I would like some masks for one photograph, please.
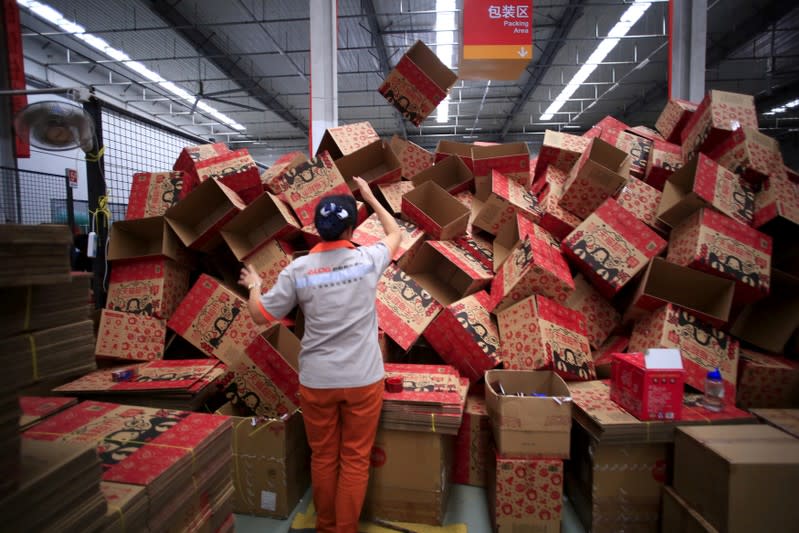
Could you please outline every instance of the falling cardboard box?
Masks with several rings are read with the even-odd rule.
[[[247,262],[248,257],[269,241],[276,239],[286,240],[295,237],[301,229],[298,222],[284,202],[269,192],[265,192],[257,199],[236,215],[222,227],[221,232],[222,238],[239,261]]]
[[[391,260],[398,261],[407,254],[408,258],[412,257],[424,241],[424,232],[412,223],[401,220],[396,220],[401,231],[401,237],[400,245]],[[382,240],[386,235],[377,215],[373,213],[363,222],[357,226],[353,233],[352,242],[361,246],[367,246],[375,244]]]
[[[541,217],[541,211],[536,198],[521,185],[496,170],[491,170],[490,188],[482,193],[478,192],[478,196],[483,203],[481,208],[477,213],[472,225],[496,236],[500,229],[507,224],[519,214],[534,222],[538,222]]]
[[[134,173],[132,181],[125,219],[127,220],[164,215],[167,209],[185,197],[197,185],[191,182],[188,174],[178,171],[170,172],[146,172]]]
[[[452,481],[456,483],[482,487],[486,487],[487,479],[487,468],[489,455],[492,451],[491,446],[492,432],[484,397],[468,396],[464,412],[463,421],[455,441],[455,451]]]
[[[658,220],[673,228],[702,207],[712,207],[736,221],[748,225],[752,224],[755,205],[755,196],[752,188],[734,173],[726,169],[701,153],[671,175],[665,184],[657,214]]]
[[[627,154],[599,138],[595,138],[572,169],[568,179],[563,188],[563,193],[559,201],[560,206],[566,209],[584,220],[601,205],[604,200],[617,194],[627,182],[628,171],[626,167],[629,163]]]
[[[655,141],[652,150],[648,163],[644,179],[645,182],[661,192],[666,181],[671,174],[682,167],[683,163],[681,147],[679,145],[661,141]]]
[[[562,306],[540,295],[529,297],[497,314],[501,346],[501,357],[506,367],[515,370],[553,370],[565,379],[576,380],[595,379],[595,371],[589,343],[586,337],[585,317],[579,312]]]
[[[196,166],[197,163],[207,159],[213,158],[231,152],[224,143],[214,143],[183,148],[178,158],[173,166],[173,170],[178,171],[182,171],[188,175],[191,183],[196,184],[200,182]]]
[[[474,162],[472,158],[472,149],[473,145],[469,143],[463,143],[451,141],[445,141],[443,140],[438,142],[434,154],[436,164],[445,159],[451,155],[455,155],[461,158],[470,170],[474,172]]]
[[[680,134],[680,142],[682,146],[683,160],[687,162],[698,152],[709,153],[729,138],[735,130],[743,127],[758,128],[757,115],[753,96],[715,90],[711,90],[707,94]]]
[[[750,303],[768,295],[770,287],[772,241],[771,237],[708,208],[702,208],[686,219],[671,231],[667,261],[700,270],[736,281],[736,291],[734,303]]]
[[[516,370],[491,370],[486,373],[485,397],[497,449],[500,455],[555,458],[569,458],[570,440],[572,404],[569,389],[564,381],[555,372]]]
[[[360,197],[360,192],[353,178],[359,176],[372,186],[385,183],[399,182],[401,178],[401,164],[395,153],[388,144],[378,139],[378,140],[357,150],[335,161],[334,165],[355,195]]]
[[[457,79],[457,75],[453,72],[421,41],[417,41],[403,56],[378,89],[378,92],[408,120],[418,127],[445,98]]]
[[[154,258],[115,262],[110,275],[106,307],[113,310],[138,314],[143,314],[168,319],[189,290],[189,269],[173,261],[163,258]]]
[[[628,348],[630,352],[644,352],[651,348],[678,348],[681,353],[686,374],[685,383],[700,391],[704,391],[707,372],[719,368],[724,384],[725,403],[734,404],[739,354],[739,342],[726,333],[713,327],[686,311],[669,303],[636,323]]]
[[[328,152],[333,160],[337,160],[343,157],[351,154],[368,145],[380,140],[378,135],[372,126],[368,121],[364,121],[335,127],[326,129],[321,141],[316,151],[316,157],[324,152]]]
[[[799,363],[779,356],[765,354],[748,349],[741,349],[737,390],[736,405],[742,409],[761,408],[786,408],[799,407]]]
[[[610,398],[639,420],[681,420],[685,375],[679,350],[654,348],[642,353],[615,354],[613,359]]]
[[[390,141],[390,146],[399,160],[402,168],[402,177],[410,181],[416,174],[433,166],[435,157],[434,154],[410,141],[402,138],[395,134]]]
[[[120,359],[145,361],[159,359],[163,357],[166,332],[166,322],[162,319],[140,314],[126,313],[104,309],[101,312],[100,322],[95,350],[95,355]]]
[[[246,149],[229,152],[212,158],[196,161],[194,165],[200,182],[213,179],[217,180],[235,192],[245,203],[249,203],[259,196],[263,191],[259,170],[255,162]]]
[[[584,276],[580,274],[574,277],[575,290],[567,298],[564,303],[565,306],[582,314],[585,319],[586,336],[591,347],[595,349],[600,347],[621,322],[621,315],[599,292],[594,289]]]
[[[472,172],[459,156],[451,155],[432,166],[417,173],[412,179],[414,187],[426,182],[431,181],[435,182],[448,192],[454,195],[464,191],[468,191],[472,187],[474,180],[474,176]]]
[[[697,109],[697,104],[684,100],[670,98],[657,120],[655,126],[658,132],[670,143],[675,143],[679,144],[681,139],[681,133]]]
[[[526,142],[484,146],[480,145],[474,145],[471,150],[477,192],[479,196],[482,190],[487,190],[490,186],[492,171],[497,171],[526,190],[530,187],[530,154]]]
[[[759,132],[756,128],[748,127],[735,129],[728,139],[709,153],[710,157],[729,170],[737,174],[748,183],[756,185],[773,176],[779,176],[784,174],[784,164],[778,141]]]
[[[438,240],[448,240],[466,232],[469,216],[469,210],[449,193],[440,186],[434,182],[428,180],[402,196],[402,214],[424,231],[432,238]]]
[[[640,272],[644,269],[651,258],[660,254],[666,248],[666,242],[631,213],[623,208],[614,199],[608,199],[562,242],[563,251],[587,277],[602,295],[610,299]]]
[[[546,129],[541,148],[538,155],[534,172],[533,184],[542,179],[548,167],[553,167],[568,174],[590,144],[590,139],[578,136]]]
[[[284,193],[285,200],[289,203],[302,226],[313,224],[316,205],[323,196],[337,194],[351,194],[349,187],[335,166],[329,152],[322,152],[313,159],[290,170],[283,175],[288,187]]]

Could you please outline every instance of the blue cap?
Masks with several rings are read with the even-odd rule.
[[[719,369],[718,367],[713,370],[708,372],[707,374],[707,378],[713,380],[721,381],[722,377]]]

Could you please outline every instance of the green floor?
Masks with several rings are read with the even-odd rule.
[[[454,485],[451,493],[444,524],[461,523],[467,523],[469,533],[486,533],[491,531],[487,505],[484,489],[462,485]],[[294,515],[299,511],[304,511],[311,499],[310,489],[298,505],[290,519],[281,521],[236,514],[236,533],[283,533],[287,532]],[[584,529],[571,505],[566,500],[562,520],[562,533],[584,533]]]

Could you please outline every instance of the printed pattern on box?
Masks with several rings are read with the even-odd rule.
[[[738,128],[749,127],[754,129],[758,128],[757,116],[753,96],[713,90],[708,92],[704,99],[683,129],[681,136],[681,142],[684,161],[688,161],[695,154],[700,151],[705,152],[710,151],[723,142]]]
[[[467,234],[456,237],[453,242],[461,248],[469,253],[483,265],[487,271],[493,275],[493,246],[491,242],[479,235],[467,233]]]
[[[648,184],[661,192],[668,177],[683,166],[682,152],[680,145],[655,140],[648,164],[644,180]]]
[[[737,392],[736,405],[741,408],[776,408],[795,407],[799,401],[799,363],[785,358],[742,349],[741,353]]]
[[[427,327],[441,310],[442,306],[424,289],[409,276],[399,268],[390,264],[378,282],[376,307],[379,327],[406,352],[419,338]]]
[[[598,293],[582,275],[574,277],[575,289],[564,302],[564,306],[582,313],[586,320],[586,335],[592,348],[599,348],[621,322],[621,315],[609,302]]]
[[[518,213],[533,222],[538,222],[541,216],[541,211],[536,198],[521,185],[496,170],[491,170],[491,193],[474,219],[473,225],[490,233],[495,236],[500,228],[511,221]]]
[[[167,259],[157,258],[115,262],[111,271],[106,305],[108,309],[124,312],[154,316],[160,318],[169,318],[189,290],[189,269]]]
[[[658,132],[670,143],[679,143],[682,130],[687,124],[693,114],[697,109],[697,105],[686,100],[674,99],[669,99],[657,120],[655,126]]]
[[[354,123],[330,128],[325,131],[325,135],[330,137],[343,156],[348,155],[372,143],[381,140],[372,126],[368,121]]]
[[[173,170],[186,172],[195,184],[199,183],[199,179],[197,171],[195,167],[196,163],[211,158],[231,152],[224,143],[214,143],[183,148],[178,158],[173,166]]]
[[[530,528],[525,530],[552,533],[560,531],[563,493],[563,461],[558,459],[510,457],[504,457],[497,454],[495,458],[496,470],[496,488],[492,491],[495,497],[492,503],[492,518],[498,531],[513,531],[517,528]]]
[[[421,245],[424,239],[424,232],[414,224],[400,219],[395,219],[400,228],[402,236],[400,244],[392,259],[393,261],[397,261],[401,258],[408,252],[413,252]],[[353,231],[352,242],[359,245],[364,246],[375,244],[380,241],[385,237],[385,233],[381,224],[376,214],[372,214]]]
[[[258,168],[246,149],[229,152],[215,157],[202,160],[195,163],[196,172],[201,183],[209,179],[216,179],[237,193],[245,203],[250,203],[264,191]]]
[[[377,186],[388,204],[392,213],[401,213],[402,196],[416,187],[411,181],[401,181],[387,184],[378,184]]]
[[[644,178],[653,146],[652,141],[643,137],[615,127],[606,127],[602,129],[600,138],[626,153],[630,156],[630,175],[640,178]]]
[[[755,197],[751,187],[734,174],[703,154],[699,154],[693,184],[693,189],[696,194],[721,212],[742,224],[751,225],[754,212]]]
[[[170,172],[146,172],[134,173],[132,181],[125,219],[127,220],[164,215],[167,209],[175,204],[189,193],[194,186],[188,174],[178,171]]]
[[[104,309],[101,315],[95,350],[95,355],[122,359],[147,361],[158,359],[162,359],[163,355],[166,333],[166,322],[158,318],[130,313],[126,313]]]
[[[615,354],[612,364],[611,399],[640,420],[681,420],[684,387],[684,372],[682,368],[655,369],[647,368],[643,353]]]
[[[764,182],[762,188],[755,196],[754,226],[758,228],[777,218],[782,218],[799,226],[799,183],[790,180],[783,175],[775,176]]]
[[[529,152],[527,148],[523,143],[519,143],[520,150],[518,154],[488,157],[480,157],[481,151],[479,147],[472,149],[473,163],[473,171],[476,180],[490,178],[495,172],[499,173],[512,182],[519,185],[525,191],[530,185],[530,166]]]
[[[455,453],[452,479],[454,483],[465,484],[482,487],[486,486],[486,471],[488,460],[488,454],[492,452],[491,447],[492,431],[484,399],[476,396],[468,396],[464,410],[463,421],[455,441]]]
[[[418,173],[430,167],[434,164],[434,154],[410,141],[401,138],[395,135],[390,142],[390,146],[401,163],[402,175],[405,179],[409,180]]]
[[[546,130],[543,143],[541,147],[538,155],[534,172],[534,182],[541,178],[548,167],[552,167],[562,171],[568,173],[587,148],[591,139],[565,133],[550,130]]]
[[[547,188],[543,193],[540,203],[543,213],[539,221],[539,225],[548,231],[555,237],[561,240],[565,238],[569,234],[583,221],[580,218],[566,210],[560,206],[560,201],[563,191],[563,183],[565,182],[566,174],[556,169],[549,168],[546,175],[549,183]],[[554,176],[554,179],[549,179]],[[562,176],[563,181],[560,180]]]
[[[650,348],[676,348],[680,349],[686,374],[685,383],[703,392],[707,372],[719,367],[724,382],[725,394],[725,402],[734,403],[739,354],[739,342],[725,332],[712,327],[681,308],[668,304],[637,322],[630,340],[629,352],[644,352]]]
[[[454,264],[470,278],[471,282],[469,291],[474,292],[488,286],[493,278],[493,272],[474,256],[453,241],[427,241],[429,245]]]
[[[315,208],[321,198],[326,195],[338,194],[351,195],[349,187],[335,166],[328,152],[322,152],[317,157],[286,172],[284,178],[287,184],[287,189],[284,193],[285,198],[292,208],[303,226],[313,224]]]
[[[784,165],[778,141],[761,133],[755,129],[747,127],[734,130],[729,138],[709,154],[719,164],[737,174],[746,181],[752,184],[758,184],[773,176],[779,176],[784,174]]]
[[[308,160],[302,152],[296,151],[286,154],[281,157],[268,169],[263,172],[260,177],[264,189],[275,195],[281,195],[289,187],[284,179],[284,173],[302,163]]]
[[[273,287],[276,282],[281,271],[288,266],[292,259],[291,255],[293,251],[289,245],[283,241],[272,240],[260,247],[246,258],[246,263],[254,266],[262,280],[262,293],[265,293]]]
[[[582,219],[586,218],[608,198],[617,194],[628,178],[624,164],[619,168],[612,168],[605,166],[605,162],[592,159],[594,144],[591,144],[586,150],[572,169],[568,179],[564,186],[559,202],[561,206]],[[603,143],[603,139],[599,140],[593,139],[592,143]],[[618,154],[620,150],[612,150]]]
[[[629,211],[637,218],[651,227],[657,226],[657,210],[661,200],[662,193],[653,187],[636,178],[631,177],[622,190],[617,199],[618,204]]]

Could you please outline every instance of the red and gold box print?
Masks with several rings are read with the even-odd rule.
[[[721,91],[713,90],[709,91],[681,133],[681,142],[684,162],[690,160],[692,156],[699,152],[708,153],[729,138],[736,129],[747,127],[758,129],[757,115],[753,96]]]
[[[402,238],[399,246],[391,260],[398,261],[408,252],[412,255],[424,241],[424,232],[414,224],[397,218],[397,222],[401,230]],[[375,244],[382,240],[386,235],[380,222],[376,214],[372,214],[353,231],[352,242],[362,246],[367,246]]]
[[[468,286],[462,288],[464,294],[469,294],[488,287],[494,276],[492,270],[466,250],[453,241],[426,241],[428,245],[435,249],[438,253],[464,273],[466,274],[469,280]]]
[[[491,518],[494,531],[501,532],[526,531],[540,533],[559,533],[561,529],[561,520],[563,493],[563,461],[559,459],[502,456],[492,450],[490,464],[488,470],[488,484],[487,488]]]
[[[553,167],[564,172],[568,173],[587,148],[590,143],[590,139],[566,133],[558,132],[550,130],[546,130],[543,142],[538,155],[534,172],[533,184],[542,178],[548,167]]]
[[[651,186],[660,191],[662,191],[664,185],[669,176],[682,167],[683,163],[681,147],[679,145],[655,140],[647,166],[644,181]]]
[[[246,149],[229,152],[215,157],[195,162],[194,166],[196,170],[199,181],[203,182],[209,179],[216,179],[237,193],[245,203],[250,203],[263,192],[263,188],[258,167]]]
[[[377,187],[388,205],[389,209],[392,213],[397,214],[401,212],[402,196],[416,187],[412,181],[400,181],[387,184],[378,184]]]
[[[196,184],[191,179],[189,175],[179,171],[165,172],[142,172],[133,174],[131,187],[125,219],[127,220],[157,216],[162,216],[168,208],[174,205],[191,191]]]
[[[521,185],[495,170],[491,170],[490,192],[486,198],[482,199],[483,203],[482,207],[477,213],[472,223],[476,227],[494,235],[498,233],[501,227],[508,223],[519,214],[533,222],[538,222],[541,216],[541,211],[536,198]]]
[[[629,211],[637,218],[649,226],[655,228],[657,225],[657,211],[661,198],[662,194],[659,190],[636,178],[631,177],[619,194],[617,201],[619,205]]]
[[[475,144],[472,148],[473,171],[477,187],[478,195],[481,189],[481,183],[486,184],[491,178],[493,171],[499,172],[509,180],[519,185],[526,191],[531,185],[530,176],[530,155],[526,142],[491,145],[479,145]]]
[[[424,289],[402,270],[394,265],[390,265],[378,281],[376,307],[379,327],[405,351],[409,350],[422,335],[424,331],[441,310],[442,306]]]
[[[166,334],[166,321],[153,317],[139,314],[127,313],[103,309],[100,316],[100,320],[95,349],[95,355],[120,359],[147,361],[163,358]]]
[[[106,308],[118,311],[154,316],[160,318],[169,318],[189,290],[189,269],[173,261],[163,258],[156,258],[114,262],[110,277]]]
[[[290,244],[281,240],[271,240],[257,249],[246,258],[246,264],[251,265],[256,269],[262,280],[262,293],[265,293],[274,286],[281,271],[288,266],[292,259],[292,254],[294,251]]]
[[[560,201],[563,191],[563,187],[567,174],[550,166],[546,173],[548,183],[544,188],[539,197],[539,204],[543,212],[539,221],[539,225],[561,241],[569,234],[582,222],[580,218],[560,206]]]
[[[351,195],[349,187],[335,166],[329,153],[323,152],[315,158],[290,170],[284,174],[284,179],[287,185],[284,195],[285,199],[290,205],[303,226],[313,224],[315,208],[321,198],[326,195],[338,194]]]
[[[496,313],[501,342],[501,357],[506,368],[513,370],[535,370],[552,369],[566,380],[587,380],[595,378],[595,371],[589,343],[586,334],[586,319],[580,312],[570,309],[542,296],[532,296],[504,310]]]
[[[178,158],[173,166],[173,170],[187,173],[193,183],[199,183],[199,177],[195,166],[197,162],[216,157],[231,152],[224,143],[214,143],[183,148]]]
[[[604,297],[611,298],[637,274],[644,269],[651,258],[660,254],[666,248],[666,242],[651,229],[612,199],[608,199],[561,243],[563,251],[581,270]]]
[[[608,198],[616,195],[625,184],[628,178],[627,166],[628,157],[624,151],[618,149],[601,139],[595,138],[572,169],[568,179],[564,186],[559,202],[561,206],[582,219],[586,218]]]
[[[611,117],[606,117],[603,121],[609,119],[613,121],[601,126],[601,131],[600,138],[615,147],[628,154],[630,158],[630,175],[640,178],[645,176],[653,145],[653,141],[627,131],[627,126]]]
[[[711,326],[690,313],[672,304],[668,304],[636,322],[628,348],[629,352],[644,352],[650,348],[678,348],[681,353],[686,374],[685,383],[699,390],[704,391],[707,372],[719,367],[724,383],[725,403],[734,404],[739,354],[739,342],[725,332]]]
[[[683,266],[687,266],[736,281],[735,303],[749,303],[767,295],[770,288],[772,241],[771,237],[708,208],[702,208],[671,231],[667,260]]]
[[[366,146],[380,140],[378,135],[372,126],[368,121],[363,121],[344,125],[326,129],[316,153],[318,156],[321,152],[328,151],[334,160],[349,155]]]
[[[492,431],[484,398],[477,396],[468,396],[463,415],[462,423],[455,441],[455,452],[452,483],[465,484],[485,488],[489,453],[493,453],[491,447]]]
[[[577,275],[574,279],[575,289],[564,302],[564,306],[582,313],[586,320],[586,336],[591,347],[595,349],[600,347],[621,322],[621,315],[612,305],[593,288],[583,275]]]
[[[283,177],[284,173],[307,161],[306,155],[298,151],[294,151],[282,156],[268,169],[261,174],[260,178],[264,189],[275,195],[282,195],[288,186]]]
[[[680,143],[681,133],[684,128],[697,109],[698,105],[687,100],[675,99],[669,99],[657,120],[655,126],[658,132],[670,143]]]
[[[709,155],[719,164],[737,174],[746,181],[752,184],[759,184],[770,177],[784,174],[784,164],[778,141],[761,133],[757,129],[750,127],[745,127],[734,130],[726,141],[715,148]]]
[[[776,219],[783,219],[799,226],[799,182],[792,181],[783,174],[773,176],[762,184],[762,189],[755,196],[754,227],[759,228]]]
[[[390,146],[401,163],[402,171],[402,175],[406,180],[410,180],[414,176],[420,172],[430,167],[434,164],[434,154],[412,142],[394,135],[390,142]]]
[[[758,408],[781,408],[794,407],[799,404],[799,363],[779,356],[769,355],[748,349],[741,349],[736,404],[741,409]]]

